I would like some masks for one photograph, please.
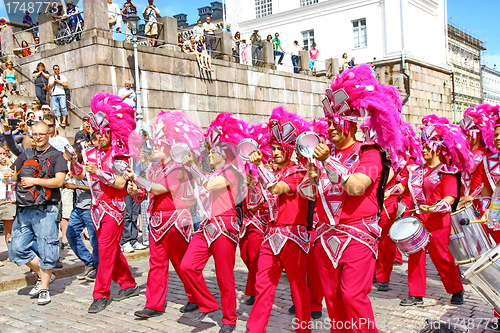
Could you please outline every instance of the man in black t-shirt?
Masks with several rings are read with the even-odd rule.
[[[51,301],[48,289],[52,272],[59,257],[59,240],[56,220],[58,213],[58,204],[61,199],[60,189],[63,185],[66,173],[68,172],[67,163],[64,159],[62,154],[49,144],[49,127],[43,122],[39,122],[32,126],[32,136],[36,146],[35,150],[30,148],[21,153],[11,168],[15,171],[5,172],[5,178],[12,176],[17,176],[16,185],[16,198],[17,212],[12,231],[12,237],[9,252],[11,261],[20,266],[25,264],[38,274],[38,279],[35,286],[29,294],[33,297],[38,296],[38,305],[46,305]],[[36,178],[24,176],[26,169],[32,167],[36,170],[40,164],[40,178]],[[39,256],[32,250],[32,244],[36,239]],[[30,194],[35,192],[36,196]]]

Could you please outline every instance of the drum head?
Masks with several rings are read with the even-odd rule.
[[[316,147],[321,141],[319,137],[316,133],[310,131],[300,134],[296,142],[296,149],[299,154],[303,157],[308,158],[312,158],[313,156],[314,151]]]
[[[421,224],[421,222],[415,217],[411,216],[409,217],[405,217],[398,220],[394,222],[393,226],[390,228],[389,235],[392,240],[397,241],[406,239],[412,235],[417,231]]]
[[[248,161],[250,158],[251,154],[259,150],[259,146],[257,142],[255,140],[247,138],[248,139],[243,139],[238,145],[238,154],[243,160]]]
[[[182,143],[177,143],[172,146],[171,153],[171,159],[177,163],[182,164],[183,157],[190,153],[190,149],[189,148],[186,144]]]

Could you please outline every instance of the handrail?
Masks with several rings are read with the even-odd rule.
[[[26,75],[21,72],[21,74],[27,78],[30,82],[34,83],[34,79],[32,77],[31,73],[14,60],[11,60],[14,65],[20,68],[28,73],[28,75]]]
[[[75,108],[79,110],[83,115],[84,113],[84,116],[79,116],[81,115],[76,114],[72,109],[72,111],[76,116],[82,120],[83,120],[83,117],[85,117],[87,114],[76,105],[70,101],[68,100],[67,99],[67,103],[71,105]]]
[[[16,35],[21,33],[30,31],[31,30],[36,30],[38,27],[38,25],[34,25],[34,26],[29,28],[29,29],[22,30],[17,32],[14,32],[13,35]]]

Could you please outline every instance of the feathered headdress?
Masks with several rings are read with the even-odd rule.
[[[262,155],[262,159],[263,163],[267,164],[267,163],[272,157],[272,152],[269,139],[268,127],[268,123],[256,124],[251,123],[247,122],[247,129],[248,137],[254,140],[259,144]]]
[[[455,166],[462,171],[468,171],[472,162],[470,154],[469,142],[459,127],[449,123],[448,119],[443,117],[440,118],[435,115],[430,115],[423,118],[422,122],[424,126],[422,126],[422,142],[425,144],[435,153],[440,148],[444,156],[449,156],[451,159],[451,164]]]
[[[464,113],[464,117],[460,122],[460,127],[465,134],[465,135],[470,136],[474,139],[477,139],[478,134],[481,133],[482,139],[485,146],[493,152],[497,151],[494,144],[494,136],[495,120],[498,116],[500,106],[493,106],[488,104],[484,104],[469,108]]]
[[[294,113],[287,111],[284,106],[279,106],[274,108],[269,121],[269,131],[270,141],[275,141],[281,145],[288,156],[288,158],[291,158],[295,149],[296,140],[302,132],[311,130],[310,124],[306,120]]]
[[[190,121],[182,112],[177,111],[173,112],[160,112],[157,117],[154,124],[152,126],[152,139],[154,144],[163,146],[168,152],[175,143],[184,143],[188,145],[188,147],[198,155],[200,155],[200,141],[202,141],[204,137],[201,127]]]
[[[316,133],[323,139],[325,143],[329,144],[328,126],[328,122],[326,118],[322,118],[318,119],[314,119],[310,122],[310,126],[312,130]]]
[[[404,149],[401,142],[401,135],[399,128],[402,122],[399,111],[401,107],[401,102],[398,90],[393,87],[379,84],[373,75],[369,66],[364,64],[351,69],[346,70],[332,82],[331,88],[326,90],[326,97],[322,100],[326,118],[331,118],[345,134],[349,133],[350,127],[356,124],[359,117],[370,116],[370,128],[373,129],[377,137],[377,143],[384,149],[394,155],[404,155]]]
[[[130,106],[122,101],[120,97],[107,93],[98,93],[91,100],[91,111],[88,116],[89,122],[94,130],[102,134],[110,135],[112,148],[115,155],[129,155],[130,153],[137,158],[137,152],[140,152],[141,138],[135,131],[136,125],[134,117],[134,109]]]
[[[421,140],[411,125],[405,122],[403,122],[400,128],[402,134],[403,144],[407,153],[405,160],[406,162],[411,157],[415,159],[416,163],[419,164],[423,162],[422,155],[422,151]]]

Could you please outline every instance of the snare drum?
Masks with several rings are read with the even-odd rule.
[[[465,272],[464,277],[470,281],[475,289],[496,309],[500,311],[500,263],[498,260],[500,257],[500,244],[499,244],[485,254],[478,260]]]
[[[251,155],[259,150],[259,144],[254,140],[250,138],[244,138],[246,139],[242,139],[238,145],[237,150],[239,156],[245,161],[249,161]]]
[[[458,265],[473,262],[477,260],[485,253],[492,249],[493,245],[485,231],[481,223],[474,223],[466,225],[461,225],[460,222],[463,219],[467,219],[471,221],[478,219],[475,214],[472,202],[450,215],[452,220],[449,248],[455,259],[455,263]]]
[[[417,217],[409,216],[396,220],[389,230],[389,237],[395,242],[397,247],[403,252],[410,254],[418,252],[426,246],[430,239],[430,234]]]

